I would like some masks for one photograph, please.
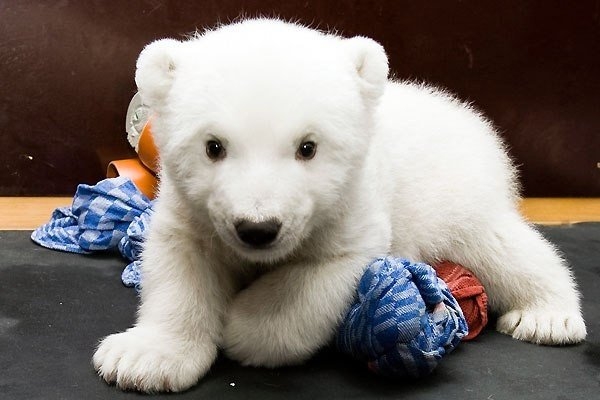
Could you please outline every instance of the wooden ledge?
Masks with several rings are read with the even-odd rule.
[[[72,205],[72,197],[0,197],[0,230],[32,230],[48,221],[54,209],[60,207]]]
[[[520,207],[522,213],[526,218],[535,223],[547,225],[568,224],[583,222],[600,222],[600,198],[527,198],[522,200]]]
[[[570,224],[579,222],[600,221],[600,198],[527,198],[521,202],[521,212],[532,222],[542,224]],[[71,205],[72,198],[68,197],[0,197],[0,230],[32,230],[48,221],[53,210],[58,207]]]

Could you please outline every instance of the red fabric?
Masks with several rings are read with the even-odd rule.
[[[488,321],[487,308],[487,296],[481,283],[470,271],[458,264],[446,261],[433,265],[439,277],[446,283],[452,294],[458,302],[462,310],[468,325],[469,333],[463,340],[472,340],[479,334],[486,325]]]

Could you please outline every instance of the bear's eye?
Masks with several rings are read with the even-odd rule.
[[[309,160],[313,158],[315,156],[317,147],[316,143],[315,143],[311,141],[306,141],[301,143],[297,150],[296,154],[296,158],[300,160]]]
[[[215,140],[209,140],[206,144],[206,153],[207,155],[211,160],[216,161],[224,158],[225,156],[225,149],[224,147],[219,141]]]

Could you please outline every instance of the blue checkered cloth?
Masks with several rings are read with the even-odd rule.
[[[31,238],[35,243],[51,249],[83,254],[88,254],[93,252],[118,249],[124,257],[132,262],[123,271],[122,280],[125,285],[139,289],[140,279],[140,259],[145,232],[153,211],[153,204],[128,178],[118,177],[104,180],[93,186],[81,184],[78,187],[71,207],[57,208],[53,213],[49,222],[32,232]]]
[[[336,340],[338,348],[343,352],[366,363],[371,370],[381,375],[395,377],[421,377],[430,374],[438,364],[443,356],[454,349],[468,332],[467,324],[459,305],[443,281],[437,277],[433,268],[427,264],[411,262],[402,258],[386,257],[377,259],[370,264],[360,281],[358,287],[358,296],[339,329]],[[444,303],[440,310],[433,312],[438,303]]]

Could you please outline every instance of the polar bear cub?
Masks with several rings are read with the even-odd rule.
[[[150,392],[183,390],[195,384],[210,368],[220,349],[242,364],[273,367],[301,363],[330,341],[353,297],[356,283],[370,259],[389,254],[425,261],[452,260],[472,270],[485,285],[492,310],[501,314],[497,329],[516,338],[542,344],[579,343],[586,335],[576,283],[556,250],[519,216],[516,207],[517,195],[514,168],[491,124],[467,105],[432,87],[388,80],[388,61],[382,46],[362,36],[348,39],[277,20],[255,19],[227,25],[181,42],[166,38],[145,47],[137,62],[136,82],[144,100],[155,112],[153,127],[161,158],[161,188],[143,257],[143,284],[137,324],[126,331],[105,337],[92,359],[100,376],[122,388]]]

